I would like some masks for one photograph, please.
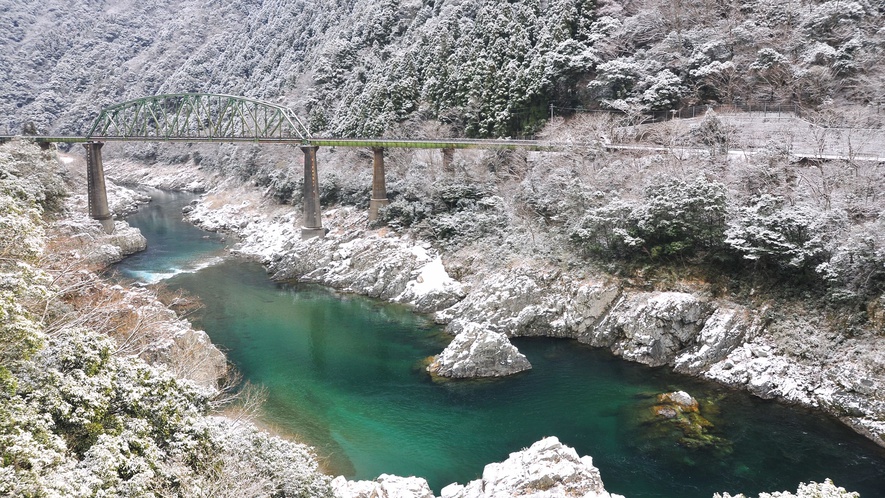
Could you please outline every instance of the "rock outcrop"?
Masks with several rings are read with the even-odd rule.
[[[653,366],[665,365],[672,362],[679,353],[695,342],[712,310],[708,303],[691,294],[679,292],[641,292],[622,296],[602,322],[584,335],[578,337],[578,341],[597,346],[608,347],[614,352],[628,359]]]
[[[861,498],[858,493],[848,491],[841,487],[836,486],[831,480],[827,479],[822,483],[813,482],[800,484],[795,494],[788,491],[771,493],[760,493],[757,498]],[[733,495],[727,493],[717,494],[712,498],[750,498],[743,494]]]
[[[503,334],[489,330],[478,324],[472,323],[465,326],[463,331],[454,338],[441,354],[436,356],[427,369],[432,374],[444,377],[459,378],[496,377],[511,375],[531,368],[531,364],[525,356],[517,350]]]
[[[592,458],[588,456],[580,457],[574,449],[564,445],[555,437],[548,437],[535,443],[527,449],[510,454],[509,458],[503,462],[490,464],[485,467],[482,478],[463,485],[451,484],[441,490],[441,498],[509,498],[514,496],[537,497],[551,497],[614,498],[621,496],[611,494],[605,490],[598,469],[593,466]]]
[[[762,321],[758,312],[752,312],[746,308],[733,303],[719,302],[718,306],[706,320],[702,329],[697,335],[693,344],[681,351],[674,361],[675,371],[691,374],[698,374],[710,366],[722,360],[738,347],[751,340],[759,333],[762,327]]]
[[[98,221],[89,219],[85,215],[77,213],[53,223],[50,228],[53,238],[63,247],[59,252],[79,260],[88,266],[103,267],[122,260],[125,256],[144,250],[147,245],[146,240],[139,230],[129,226],[125,221],[115,221],[115,229],[113,234],[107,234]]]
[[[302,241],[300,235],[282,238],[281,252],[267,261],[274,278],[279,280],[296,279],[300,281],[317,283],[338,289],[414,306],[418,312],[432,312],[449,307],[464,297],[463,285],[448,275],[438,252],[432,249],[430,244],[417,242],[394,235],[385,229],[377,230],[365,230],[366,218],[364,212],[354,216],[352,210],[342,209],[324,214],[337,219],[339,228],[323,237]],[[275,228],[265,229],[265,224],[256,223],[254,229],[273,232]],[[243,230],[247,233],[252,231],[248,222]]]
[[[517,269],[512,271],[497,273],[482,278],[482,285],[476,285],[464,299],[435,315],[437,322],[446,323],[449,332],[458,333],[466,323],[480,322],[492,330],[511,336],[534,336],[575,338],[594,327],[621,293],[621,289],[615,284],[593,279],[576,279],[557,272],[529,269]]]
[[[383,474],[373,481],[348,481],[342,475],[330,481],[334,498],[435,498],[426,480],[418,477],[401,477],[387,474]]]
[[[547,437],[535,443],[530,447],[510,454],[509,458],[503,462],[486,465],[481,478],[463,485],[454,482],[441,490],[441,498],[626,498],[621,495],[611,493],[605,490],[599,470],[595,467],[590,456],[580,457],[574,449],[563,444],[555,437]],[[348,481],[342,475],[330,481],[334,498],[435,498],[425,479],[417,477],[401,477],[383,474],[373,481]],[[828,479],[821,483],[802,483],[795,494],[789,492],[761,493],[758,498],[859,498],[858,494],[837,486]],[[749,498],[742,494],[735,495],[715,493],[714,498]],[[673,398],[680,402],[680,393],[669,393],[678,395]]]

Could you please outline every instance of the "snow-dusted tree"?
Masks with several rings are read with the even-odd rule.
[[[799,273],[808,272],[829,259],[828,242],[845,224],[838,212],[824,212],[802,205],[789,205],[780,197],[764,194],[755,199],[753,204],[741,209],[737,218],[731,221],[725,233],[726,237],[725,244],[746,260],[753,261],[762,266],[772,268],[789,273]]]

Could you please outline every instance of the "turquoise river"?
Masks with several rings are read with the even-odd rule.
[[[479,477],[485,464],[498,461],[545,436],[554,435],[583,455],[591,455],[608,490],[630,498],[649,497],[679,498],[711,497],[714,492],[748,493],[796,489],[799,482],[832,478],[836,483],[869,498],[885,497],[885,450],[821,414],[760,399],[668,371],[630,363],[571,341],[547,339],[514,339],[535,368],[505,380],[434,382],[422,369],[422,360],[441,351],[449,340],[430,319],[400,307],[311,285],[273,283],[258,264],[224,256],[224,241],[181,221],[181,210],[194,196],[153,191],[154,201],[127,219],[148,237],[149,249],[117,265],[121,276],[149,283],[159,281],[197,296],[204,306],[191,320],[205,330],[249,381],[268,388],[263,422],[279,432],[313,445],[328,472],[369,480],[383,473],[424,476],[436,493],[449,482],[465,482]],[[711,432],[721,444],[695,450],[677,442],[678,431],[647,422],[655,394],[683,389],[703,401],[704,415],[715,425]]]

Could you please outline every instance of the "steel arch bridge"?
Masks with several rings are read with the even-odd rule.
[[[202,93],[183,93],[158,95],[140,98],[113,105],[102,110],[87,133],[85,138],[124,138],[140,140],[247,141],[278,140],[307,141],[311,136],[309,130],[293,111],[285,107],[260,100],[231,95]]]

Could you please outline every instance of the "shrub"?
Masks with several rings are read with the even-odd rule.
[[[379,216],[382,221],[392,226],[399,227],[409,227],[425,219],[432,214],[433,208],[431,204],[418,201],[410,201],[406,199],[397,199],[379,211]]]
[[[700,250],[714,250],[721,247],[724,237],[727,207],[726,187],[722,183],[709,181],[701,176],[691,182],[675,180],[646,189],[644,203],[634,211],[633,215],[637,220],[637,231],[640,237],[645,240],[645,248],[652,257],[672,255],[691,255]]]
[[[580,248],[585,255],[591,254],[605,258],[625,258],[634,252],[644,241],[636,235],[637,229],[636,222],[632,215],[637,206],[633,203],[617,199],[603,206],[588,210],[569,234],[570,240]]]
[[[881,218],[875,222],[864,224],[857,227],[833,249],[833,253],[829,260],[818,265],[815,270],[830,286],[830,295],[838,301],[858,299],[865,300],[885,292],[885,218]]]
[[[476,201],[490,195],[490,190],[485,186],[472,183],[463,183],[453,181],[436,186],[432,193],[432,199],[441,211],[448,211],[467,208]]]
[[[834,235],[838,225],[838,213],[825,213],[800,205],[794,206],[788,205],[782,197],[766,194],[758,197],[752,205],[742,208],[737,217],[726,231],[726,245],[744,259],[756,262],[757,264],[793,273],[802,273],[810,270],[829,259],[825,242]]]
[[[679,180],[673,180],[647,188],[642,204],[615,200],[604,206],[587,211],[570,234],[570,239],[579,245],[583,251],[611,258],[622,258],[634,256],[641,252],[652,258],[692,255],[701,250],[714,250],[722,247],[726,216],[726,190],[723,184],[700,177],[690,183]]]

